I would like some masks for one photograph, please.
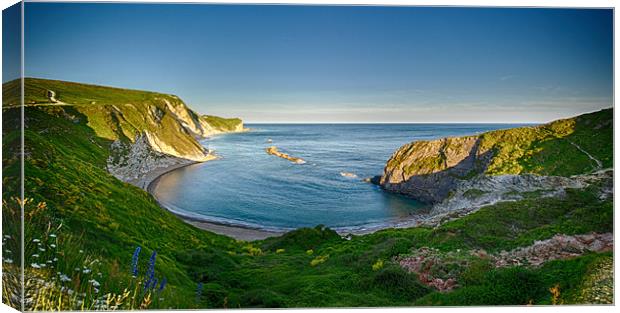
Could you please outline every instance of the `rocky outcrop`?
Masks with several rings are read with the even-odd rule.
[[[297,164],[302,164],[306,163],[303,159],[295,157],[293,157],[285,153],[280,152],[277,147],[273,146],[266,148],[265,150],[268,154],[276,156],[290,161]]]
[[[403,194],[423,202],[435,205],[442,203],[451,198],[460,199],[436,208],[440,211],[447,211],[469,205],[477,205],[496,202],[503,199],[502,195],[512,192],[525,192],[550,190],[560,191],[566,188],[579,188],[584,186],[577,180],[573,180],[570,176],[592,173],[612,166],[612,130],[613,112],[610,108],[569,119],[560,120],[534,127],[525,127],[492,131],[474,136],[457,137],[426,141],[418,141],[405,145],[396,151],[388,161],[379,183],[387,191]],[[466,192],[477,197],[462,197]]]
[[[230,119],[198,114],[192,110],[177,96],[168,94],[59,81],[27,78],[23,81],[27,90],[40,90],[44,92],[31,92],[26,95],[30,104],[34,106],[38,105],[47,106],[54,104],[67,115],[74,116],[73,122],[85,121],[98,137],[109,140],[111,152],[107,164],[107,169],[116,177],[127,182],[135,181],[153,169],[192,162],[203,162],[214,158],[211,152],[203,147],[197,140],[219,133],[244,131],[243,122],[239,119]]]
[[[562,234],[558,234],[549,239],[534,242],[532,245],[520,248],[510,251],[503,251],[493,257],[494,262],[496,267],[518,266],[521,265],[540,266],[544,263],[552,260],[572,258],[583,254],[587,252],[600,252],[613,251],[613,233],[607,233],[599,234],[597,233],[589,233],[591,234],[575,235],[571,236]]]
[[[424,202],[435,203],[442,201],[455,187],[459,180],[470,175],[478,174],[481,168],[488,160],[487,156],[478,154],[479,138],[471,136],[469,137],[451,138],[429,141],[417,141],[402,147],[389,159],[379,184],[386,190],[407,195]]]

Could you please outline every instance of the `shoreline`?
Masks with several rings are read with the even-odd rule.
[[[162,208],[172,213],[186,223],[203,230],[230,237],[237,240],[251,241],[260,240],[272,237],[278,237],[295,229],[270,230],[246,225],[233,224],[188,216],[178,212],[159,201],[154,192],[160,179],[165,175],[177,169],[218,159],[217,155],[204,161],[196,161],[180,159],[180,163],[166,167],[158,168],[149,172],[142,178],[130,183],[141,188],[149,193]],[[393,221],[386,221],[382,223],[353,226],[351,228],[343,227],[335,227],[331,228],[344,238],[350,235],[363,235],[373,233],[384,229],[416,227],[423,220],[414,216],[409,217]],[[239,133],[249,131],[249,129],[244,129],[244,131],[234,132]]]
[[[163,168],[150,172],[142,180],[147,184],[145,189],[155,199],[159,206],[175,215],[186,223],[203,230],[209,231],[217,234],[227,236],[239,240],[250,241],[259,240],[282,235],[287,231],[273,231],[249,227],[250,226],[240,226],[221,223],[194,218],[183,215],[176,212],[158,200],[154,192],[161,177],[175,170],[192,165],[198,164],[203,162],[190,161],[190,162],[175,165]]]
[[[250,241],[261,240],[272,237],[278,237],[295,229],[271,230],[244,225],[232,224],[191,217],[177,212],[159,201],[154,193],[154,191],[161,177],[168,173],[181,168],[201,163],[207,162],[188,161],[167,167],[158,169],[150,172],[141,180],[146,184],[145,190],[149,193],[162,208],[172,213],[186,223],[203,230],[230,237],[237,240]],[[343,237],[347,237],[351,235],[363,235],[373,233],[381,230],[395,228],[393,229],[414,227],[423,223],[424,218],[416,215],[396,221],[387,221],[383,223],[364,225],[349,228],[343,227],[339,228],[337,227],[331,228]]]

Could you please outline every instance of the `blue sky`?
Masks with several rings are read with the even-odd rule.
[[[200,113],[241,117],[248,122],[541,122],[612,106],[613,88],[612,10],[385,7],[183,5],[124,4],[27,3],[25,23],[26,76],[57,79],[156,91],[175,94]]]

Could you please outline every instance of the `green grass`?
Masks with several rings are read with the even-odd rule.
[[[415,275],[406,272],[394,263],[394,257],[411,253],[411,249],[427,246],[444,251],[483,249],[493,252],[529,245],[534,241],[549,238],[558,233],[572,234],[613,231],[613,206],[611,201],[597,199],[597,185],[583,190],[570,190],[565,198],[532,198],[489,206],[469,215],[434,228],[389,229],[347,240],[326,227],[303,228],[278,237],[250,243],[242,242],[194,228],[160,207],[149,194],[138,188],[117,180],[106,172],[105,165],[112,138],[93,128],[92,114],[84,113],[91,104],[74,106],[45,106],[27,107],[25,182],[26,196],[48,204],[46,213],[55,223],[62,224],[66,235],[76,239],[72,247],[102,261],[100,267],[110,289],[120,292],[130,268],[131,256],[136,246],[143,247],[141,269],[146,267],[146,257],[154,250],[158,251],[157,277],[166,276],[169,282],[165,301],[154,305],[161,308],[276,307],[407,306],[419,304],[500,304],[549,303],[549,288],[559,283],[568,297],[577,293],[592,264],[597,258],[610,256],[593,254],[571,260],[551,262],[539,269],[505,269],[489,271],[484,262],[474,262],[460,276],[462,288],[448,294],[441,294],[421,284]],[[18,190],[19,162],[14,153],[19,140],[17,125],[19,114],[18,108],[3,107],[5,121],[3,146],[8,147],[3,155],[3,198],[7,198]],[[574,135],[573,139],[605,161],[611,150],[597,147],[608,143],[601,138],[586,144],[586,138]],[[46,233],[46,223],[33,223],[30,236]],[[201,295],[196,297],[197,282],[205,283]],[[589,118],[591,125],[600,125],[599,121]],[[71,99],[70,93],[63,92],[64,100]]]
[[[575,146],[577,145],[600,161],[603,169],[613,167],[613,108],[537,126],[491,131],[479,135],[476,166],[461,179],[468,179],[479,174],[494,175],[529,173],[543,175],[566,176],[589,173],[597,169],[597,164]],[[387,163],[388,168],[396,168],[405,162],[411,163],[403,168],[404,172],[407,176],[431,174],[450,169],[447,164],[445,153],[439,152],[435,155],[427,155],[411,162],[411,155],[420,150],[432,150],[439,144],[435,141],[418,141],[403,146]],[[439,151],[458,150],[466,137],[448,139]],[[483,158],[488,155],[492,156],[488,162]]]
[[[238,118],[224,118],[215,116],[207,115],[203,115],[201,118],[209,124],[217,129],[224,131],[233,131],[237,129],[242,124],[242,120]]]
[[[493,158],[484,173],[492,175],[529,173],[544,175],[567,176],[591,172],[596,169],[596,163],[571,143],[576,144],[602,162],[605,169],[613,166],[613,161],[611,157],[613,153],[613,109],[606,109],[600,111],[535,127],[526,127],[488,132],[481,135],[480,152],[493,151]]]

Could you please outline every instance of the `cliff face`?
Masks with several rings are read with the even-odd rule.
[[[547,177],[564,177],[595,172],[612,166],[613,152],[613,112],[611,108],[597,112],[583,115],[574,118],[555,121],[544,125],[487,132],[477,136],[472,136],[413,142],[398,149],[387,162],[380,184],[387,191],[401,193],[424,202],[435,204],[448,199],[473,181],[480,185],[491,185],[497,181],[519,181],[524,192],[549,188],[558,188],[576,185],[561,179],[519,179],[514,176],[529,175]],[[529,190],[524,182],[533,182]]]
[[[202,116],[191,110],[178,96],[151,92],[115,88],[59,81],[27,78],[25,84],[25,106],[62,108],[66,111],[75,111],[98,136],[111,142],[107,167],[108,171],[123,181],[134,181],[150,170],[182,163],[207,161],[214,157],[197,140],[218,133],[244,131],[242,120],[238,119],[227,119],[210,116]],[[4,102],[6,106],[14,102],[11,98],[11,83],[7,83],[4,88],[7,98]]]
[[[459,178],[479,172],[481,162],[487,163],[486,159],[479,155],[479,137],[462,137],[460,138],[447,138],[431,141],[421,141],[410,143],[397,150],[388,162],[380,182],[381,186],[387,190],[405,194],[424,202],[432,203],[442,201],[454,187]]]

